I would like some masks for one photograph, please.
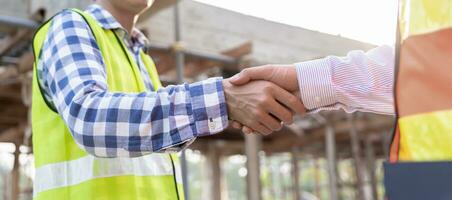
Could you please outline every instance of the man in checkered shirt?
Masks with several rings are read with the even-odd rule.
[[[233,86],[228,80],[217,77],[194,83],[168,86],[155,91],[139,53],[147,43],[145,36],[134,27],[139,14],[150,7],[153,1],[147,0],[99,0],[86,10],[100,25],[104,29],[111,29],[122,38],[137,65],[144,80],[148,92],[136,94],[108,91],[104,62],[98,45],[88,25],[80,15],[69,10],[62,11],[53,18],[37,65],[38,79],[44,98],[61,116],[67,125],[77,143],[89,153],[99,157],[137,156],[157,152],[178,151],[183,149],[198,137],[211,135],[223,131],[228,125],[228,120],[233,119],[261,133],[267,134],[281,128],[282,122],[291,123],[294,112],[304,113],[304,107],[298,98],[274,84],[266,81],[255,81],[243,86]],[[156,141],[150,143],[128,142],[137,137],[149,137]],[[116,144],[128,144],[127,150]],[[151,129],[139,128],[151,124]],[[109,137],[98,137],[103,135]]]

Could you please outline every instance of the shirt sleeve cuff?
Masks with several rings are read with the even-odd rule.
[[[332,80],[332,76],[330,66],[327,58],[321,59],[298,63],[295,64],[297,72],[298,82],[300,90],[302,100],[304,104],[308,111],[311,111],[321,107],[329,106],[334,105],[337,101],[334,90]]]
[[[189,91],[193,113],[196,132],[196,136],[203,136],[215,134],[227,128],[228,124],[227,108],[224,95],[222,82],[222,78],[217,77],[215,78],[211,78],[204,81],[194,83],[189,85]]]

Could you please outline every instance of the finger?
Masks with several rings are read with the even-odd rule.
[[[250,134],[254,132],[255,131],[250,128],[246,126],[243,126],[242,128],[242,132],[246,134]]]
[[[267,106],[267,111],[277,118],[280,122],[284,122],[288,124],[291,124],[293,121],[293,113],[292,111],[275,100],[271,101],[269,106]]]
[[[272,131],[260,123],[254,123],[254,124],[250,126],[250,128],[262,134],[270,134]]]
[[[236,129],[242,129],[242,124],[236,121],[232,120],[231,122],[231,126]]]
[[[257,115],[258,117],[258,121],[266,127],[271,130],[274,131],[280,130],[282,127],[282,125],[280,121],[276,119],[268,113],[262,112],[262,113]],[[276,102],[275,100],[275,104],[279,104]]]
[[[234,76],[229,80],[231,84],[238,85],[242,85],[247,83],[251,81],[252,80],[267,80],[271,77],[273,72],[273,68],[268,66],[260,66],[262,67],[258,67],[248,68],[243,70],[239,73]]]
[[[279,87],[273,87],[273,94],[276,100],[280,102],[288,108],[289,108],[296,113],[300,114],[301,115],[305,114],[306,110],[301,100],[292,94],[285,90]]]
[[[301,99],[301,92],[300,91],[296,91],[291,94],[295,95],[297,98]]]

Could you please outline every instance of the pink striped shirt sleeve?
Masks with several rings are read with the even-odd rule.
[[[394,71],[394,48],[389,46],[380,46],[367,52],[359,51],[351,51],[344,57],[329,56],[325,58],[295,64],[297,70],[298,82],[300,88],[302,101],[309,112],[313,113],[324,110],[335,110],[342,109],[349,113],[359,111],[390,115],[394,114],[393,93]]]

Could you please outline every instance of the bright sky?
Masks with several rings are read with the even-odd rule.
[[[395,40],[395,30],[397,14],[397,0],[276,0],[195,0],[204,3],[269,20],[317,31],[346,37],[379,45],[384,44],[393,45]]]

